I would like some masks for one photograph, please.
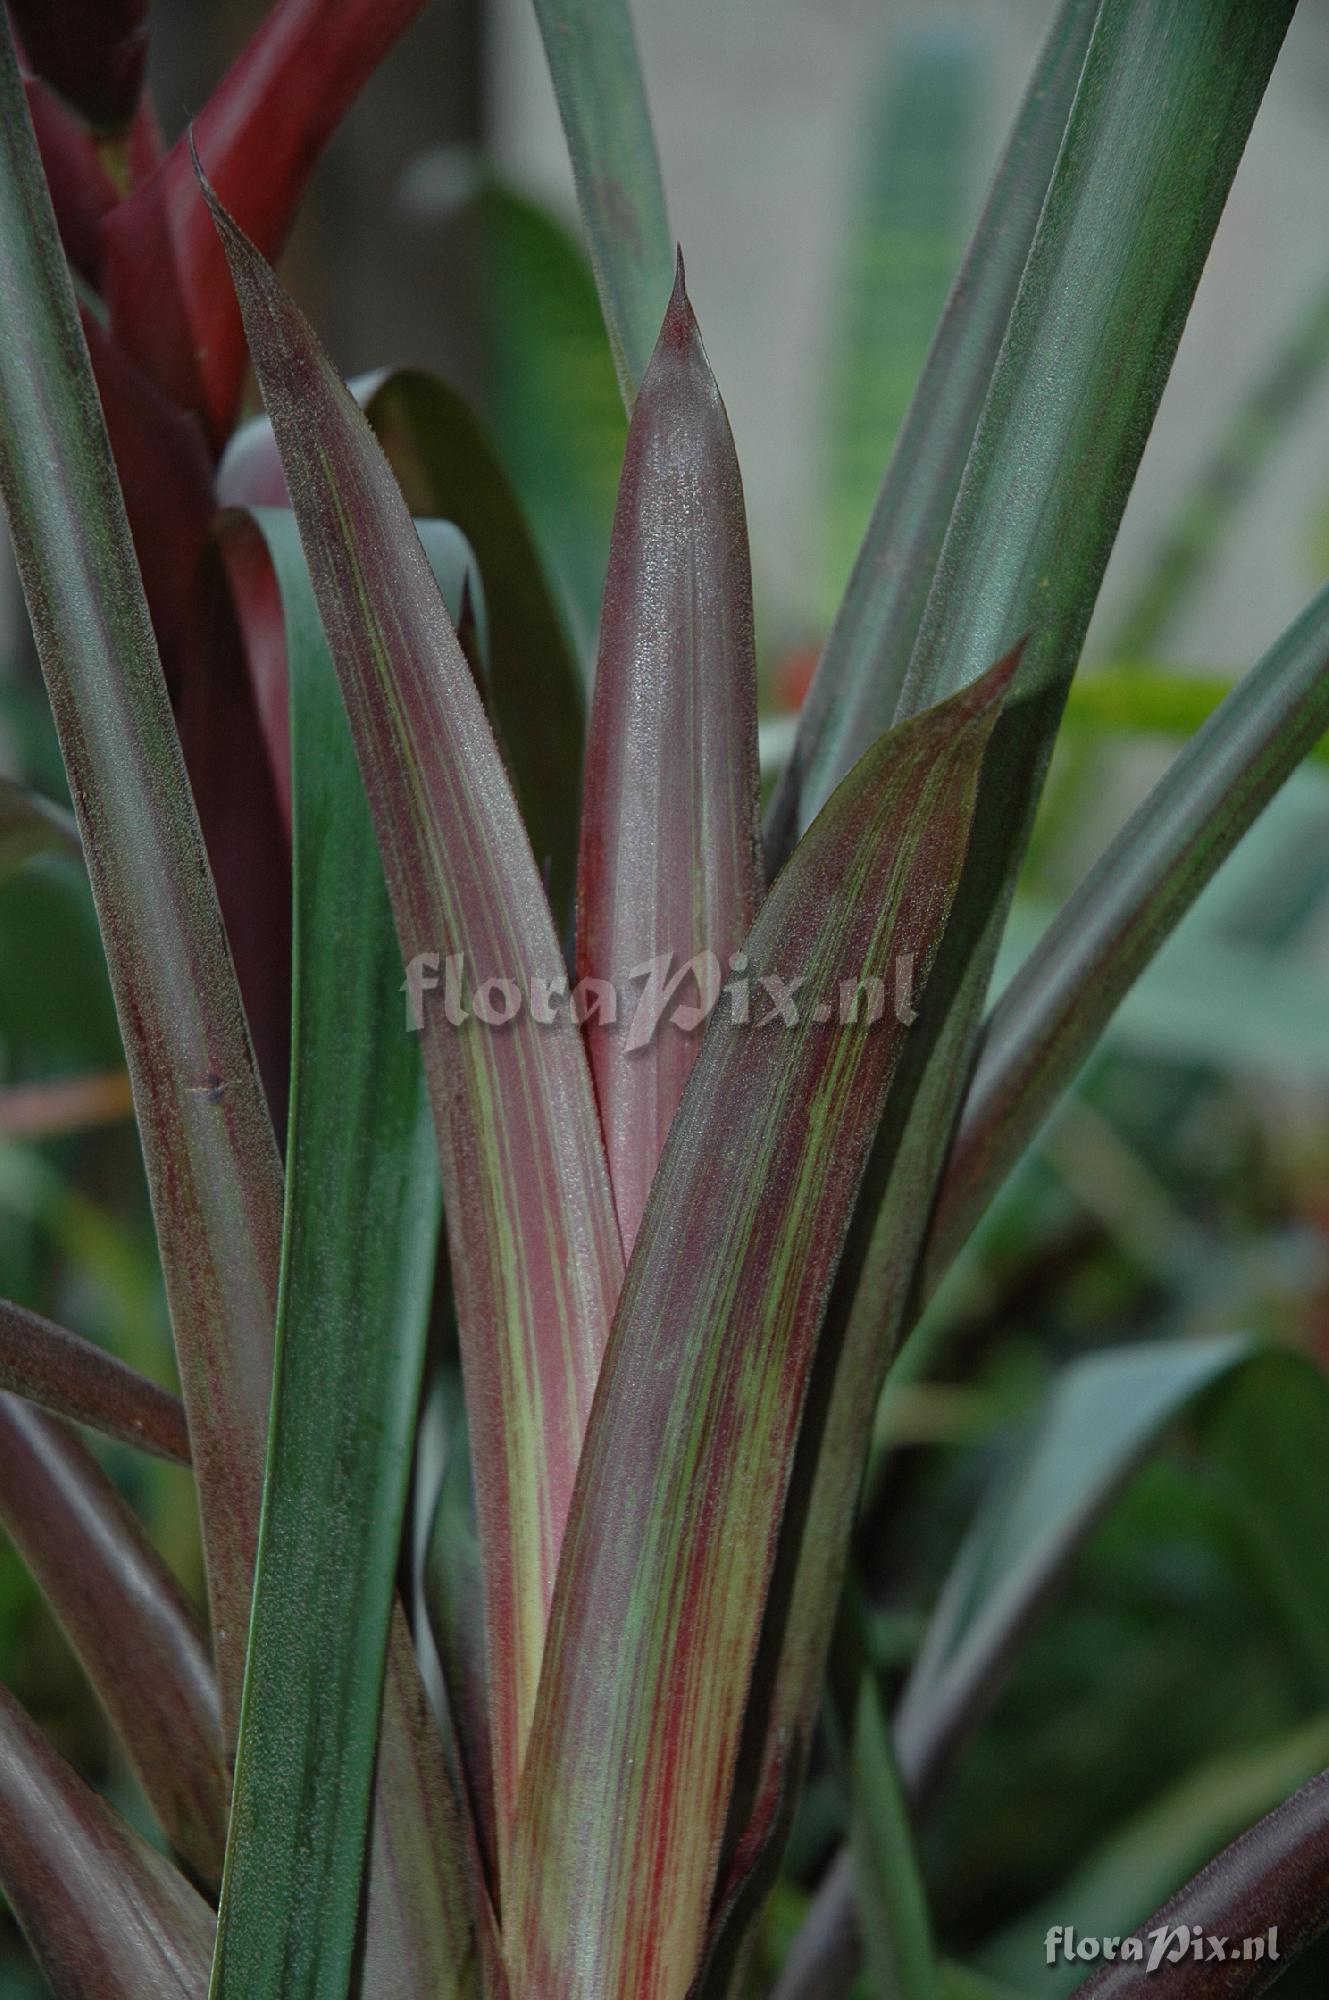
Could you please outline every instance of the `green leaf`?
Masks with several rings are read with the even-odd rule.
[[[1089,872],[1004,992],[983,1028],[978,1066],[966,1099],[963,1126],[949,1158],[928,1245],[929,1283],[935,1282],[1096,1043],[1124,995],[1260,813],[1329,724],[1329,589],[1321,593],[1204,724]]]
[[[567,143],[602,309],[623,397],[629,411],[649,360],[671,288],[674,259],[655,144],[627,0],[533,0]]]
[[[69,1769],[6,1691],[0,1687],[0,1882],[56,2000],[204,2000],[212,1938],[212,1912],[182,1875],[135,1834]]]
[[[439,1220],[438,1181],[418,1048],[400,1017],[398,960],[388,897],[335,672],[329,657],[292,514],[268,512],[230,532],[265,536],[282,599],[290,706],[294,991],[285,1232],[269,1454],[212,1994],[343,2000],[354,1960],[396,1559],[404,1515]],[[439,1961],[412,1971],[436,1993],[455,1991],[472,1953],[464,1907],[438,1941]],[[450,1879],[461,1879],[460,1834],[454,1829]]]
[[[0,776],[0,882],[33,855],[45,852],[64,852],[80,860],[82,852],[75,823],[65,811],[11,780]]]
[[[496,1032],[472,1008],[495,1018],[511,1012],[515,983],[547,1000],[567,978],[548,906],[497,748],[391,469],[304,320],[221,210],[213,210],[230,257],[262,392],[277,439],[386,867],[411,1008],[417,1009],[443,1173],[446,1218],[467,1396],[486,1596],[487,1648],[500,1857],[515,1802],[567,1507],[623,1264],[582,1035],[562,1008],[545,1026],[524,1005]]]
[[[48,1411],[175,1462],[188,1463],[189,1442],[181,1401],[110,1353],[11,1301],[0,1299],[0,1389],[25,1398]]]
[[[491,176],[484,177],[476,196],[485,326],[485,406],[499,450],[546,562],[570,604],[576,634],[588,668],[597,627],[625,435],[623,406],[591,272],[581,247],[552,215]]]
[[[69,1070],[107,1069],[123,1065],[124,1053],[93,899],[83,867],[53,853],[35,856],[0,885],[0,1046],[9,1078],[44,1078]]]
[[[7,29],[0,36],[0,292],[6,329],[0,343],[0,483],[75,804],[125,1044],[176,1342],[201,1502],[213,1626],[224,1712],[235,1718],[259,1498],[280,1233],[279,1165],[164,684],[67,270],[57,238]]]
[[[505,1943],[517,1990],[652,2000],[684,1995],[700,1968],[738,1756],[744,1706],[818,1332],[865,1155],[906,1035],[894,1006],[873,1023],[836,1021],[834,1007],[875,977],[883,1007],[905,960],[922,990],[963,861],[981,761],[1013,663],[1008,658],[967,693],[878,745],[851,774],[774,885],[744,946],[753,980],[753,1024],[715,1013],[661,1159],[604,1362],[565,1542],[503,1907]],[[786,1028],[769,1017],[791,988],[803,996],[802,1024]]]
[[[198,1619],[117,1490],[80,1440],[53,1419],[10,1396],[0,1396],[0,1520],[62,1626],[125,1750],[163,1833],[205,1884],[219,1882],[226,1831],[228,1782],[215,1675]]]
[[[840,1640],[833,1652],[826,1716],[832,1747],[844,1778],[849,1804],[849,1843],[854,1865],[857,1909],[874,2000],[939,2000],[939,1975],[926,1893],[908,1808],[874,1669],[864,1669],[866,1638],[860,1605],[852,1614],[842,1613]]]
[[[909,406],[845,594],[800,717],[795,747],[771,805],[767,825],[768,859],[773,869],[858,756],[890,725],[994,367],[1055,164],[1098,9],[1098,0],[1063,0],[1020,109],[990,193]]]
[[[695,1000],[707,974],[687,971],[708,959],[717,989],[753,921],[760,894],[755,666],[750,565],[741,480],[729,425],[685,290],[681,262],[678,279],[630,424],[607,580],[592,709],[578,879],[578,978],[607,981],[622,1005],[613,1022],[587,1017],[586,1036],[623,1245],[630,1256],[665,1139],[699,1048],[699,1037],[663,1017],[648,1039],[638,1016],[658,998],[662,1017],[673,980],[682,979],[684,1000]]]
[[[955,509],[900,703],[900,715],[965,683],[1018,634],[1028,639],[984,772],[968,859],[933,981],[932,1009],[887,1107],[861,1213],[840,1278],[840,1350],[804,1519],[790,1529],[795,1573],[788,1589],[766,1737],[770,1745],[804,1728],[814,1712],[873,1415],[886,1369],[920,1293],[914,1273],[967,1076],[987,985],[1054,732],[1118,523],[1223,202],[1291,12],[1290,0],[1252,10],[1239,0],[1197,8],[1188,0],[1104,0]]]
[[[1322,1369],[1297,1354],[1266,1356],[1257,1368],[1242,1371],[1211,1400],[1202,1429],[1203,1461],[1248,1550],[1253,1575],[1301,1652],[1315,1698],[1329,1703],[1329,1591],[1321,1542],[1329,1495],[1329,1383]]]

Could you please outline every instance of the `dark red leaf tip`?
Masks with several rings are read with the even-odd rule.
[[[661,328],[660,345],[672,347],[679,352],[686,352],[698,335],[697,323],[687,292],[684,260],[681,246],[677,246],[675,281]]]

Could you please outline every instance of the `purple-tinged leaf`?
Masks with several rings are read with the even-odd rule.
[[[749,558],[741,478],[726,415],[686,296],[681,260],[676,285],[630,424],[610,554],[588,744],[578,881],[578,977],[609,981],[619,999],[615,1021],[588,1018],[586,1034],[624,1250],[630,1256],[663,1145],[701,1040],[671,1019],[673,1008],[722,981],[756,914],[760,882],[755,667]]]
[[[216,1657],[225,1713],[236,1713],[258,1513],[280,1240],[280,1168],[156,649],[70,280],[39,165],[7,26],[0,26],[0,296],[7,336],[0,343],[0,484],[84,847],[133,1089],[199,1485]]]
[[[64,1630],[125,1750],[163,1832],[203,1882],[219,1883],[226,1834],[227,1784],[215,1675],[196,1617],[117,1490],[81,1441],[54,1419],[12,1396],[0,1395],[0,1519]]]
[[[150,1848],[65,1764],[5,1689],[0,1688],[0,1883],[56,2000],[205,2000],[212,1943],[213,1913],[181,1874]]]
[[[376,433],[416,520],[435,518],[459,528],[474,552],[486,596],[485,690],[486,702],[560,929],[572,912],[585,707],[580,675],[521,507],[483,427],[458,393],[442,380],[421,370],[402,369],[359,377],[348,385]],[[288,507],[289,497],[270,423],[256,417],[232,438],[217,474],[217,494],[227,506]]]
[[[255,365],[278,445],[375,820],[403,958],[423,1027],[425,1065],[439,1144],[473,1453],[484,1576],[500,1856],[514,1806],[562,1535],[595,1382],[621,1278],[621,1252],[585,1051],[569,1011],[550,1002],[547,1026],[523,1005],[499,1032],[474,1015],[458,1029],[419,986],[423,974],[444,984],[451,959],[466,1006],[506,1014],[514,990],[548,998],[567,981],[547,902],[494,738],[395,479],[364,418],[264,261],[219,206],[213,211],[231,262]]]
[[[1074,2000],[1217,2000],[1250,2000],[1279,1979],[1293,1960],[1329,1928],[1329,1771],[1317,1776],[1231,1844],[1131,1935],[1140,1943],[1141,1956],[1107,1963],[1075,1992]],[[1217,1963],[1205,1943],[1198,1958],[1191,1947],[1194,1937],[1230,1941],[1224,1961]],[[1175,1950],[1185,1926],[1185,1939],[1177,1958],[1151,1964],[1159,1933],[1166,1937],[1166,1950]],[[1247,1940],[1259,1940],[1267,1947],[1259,1956],[1239,1946]]]
[[[1015,659],[1012,654],[972,688],[877,743],[839,788],[773,887],[744,946],[752,976],[750,1024],[727,1003],[715,1014],[661,1160],[605,1359],[565,1540],[503,1905],[505,1944],[518,1991],[593,2000],[683,2000],[701,1966],[737,1767],[744,1712],[818,1335],[862,1171],[907,1033],[898,1001],[902,974],[916,1005],[944,928],[966,852],[981,763]]]
[[[175,1462],[188,1463],[189,1445],[183,1407],[179,1399],[107,1352],[50,1321],[7,1300],[0,1300],[0,1389],[20,1396],[52,1412]]]
[[[148,0],[8,0],[9,13],[19,34],[26,63],[78,111],[90,125],[110,134],[123,131],[133,120],[143,87],[148,41]]]
[[[268,257],[279,253],[314,165],[351,103],[389,48],[419,12],[424,0],[278,0],[194,122],[192,137],[221,198]],[[245,370],[244,339],[224,259],[193,172],[188,140],[180,139],[142,186],[107,218],[104,227],[104,285],[113,334],[176,404],[200,412],[214,444],[221,446],[231,429]]]

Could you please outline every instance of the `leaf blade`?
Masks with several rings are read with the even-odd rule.
[[[676,286],[632,415],[612,543],[591,718],[579,863],[577,969],[581,980],[606,980],[618,996],[631,996],[630,977],[665,956],[665,980],[708,954],[722,978],[753,921],[759,898],[755,663],[750,574],[741,480],[726,417],[687,298],[680,264]],[[663,1145],[700,1044],[668,1018],[640,1045],[636,1015],[650,995],[643,990],[631,1018],[587,1021],[586,1036],[624,1251],[630,1256]]]
[[[542,1028],[522,1011],[497,1035],[472,1018],[458,1035],[422,1007],[425,1065],[439,1142],[485,1558],[486,1609],[500,1851],[515,1799],[563,1525],[621,1269],[621,1252],[581,1034],[567,1015]],[[436,972],[442,956],[465,958],[475,994],[514,975],[556,989],[564,970],[543,890],[491,734],[394,479],[364,420],[266,265],[219,208],[213,211],[227,249],[348,713],[384,859],[403,961]]]
[[[0,1879],[29,1944],[57,2000],[204,2000],[212,1927],[211,1911],[184,1879],[134,1833],[67,1767],[4,1688],[0,1688]]]
[[[655,143],[627,0],[535,0],[535,9],[566,138],[602,310],[625,403],[630,410],[651,353],[672,282],[673,257]]]
[[[235,1714],[257,1510],[279,1245],[280,1187],[276,1151],[164,686],[69,279],[55,232],[6,27],[0,39],[0,291],[11,336],[0,344],[0,482],[67,768],[126,1046],[201,1491],[209,1585],[224,1709]]]
[[[344,1995],[354,1959],[396,1561],[404,1512],[439,1217],[437,1178],[417,1050],[396,1021],[395,940],[378,855],[336,681],[291,515],[267,513],[230,531],[263,537],[282,594],[290,716],[295,978],[285,1237],[269,1457],[212,1994]],[[458,1974],[471,1954],[463,1912],[449,1912],[448,1948]],[[345,1246],[334,1261],[324,1254],[329,1232]],[[281,1909],[280,1952],[271,1910]]]
[[[962,1127],[948,1160],[926,1252],[929,1284],[947,1267],[992,1194],[1012,1168],[1104,1029],[1124,995],[1278,789],[1329,725],[1329,595],[1316,598],[1203,724],[1069,899],[984,1022],[976,1071],[967,1093]]]
[[[105,1350],[9,1300],[0,1300],[0,1389],[22,1397],[51,1412],[176,1463],[189,1463],[189,1438],[180,1400]]]
[[[81,860],[82,851],[75,825],[69,815],[35,793],[0,775],[0,881],[31,856],[46,852],[63,852]]]
[[[772,801],[767,820],[768,862],[774,869],[852,763],[895,720],[898,698],[991,377],[1032,242],[1098,11],[1098,0],[1065,0],[1044,44],[987,200],[936,333],[872,511],[855,566],[800,716],[795,746]]]
[[[742,1714],[813,1349],[858,1175],[904,1034],[897,1020],[841,1033],[814,1015],[787,1039],[714,1017],[662,1160],[606,1356],[569,1525],[523,1789],[504,1929],[518,1989],[651,2000],[684,1993],[699,1967],[737,1757]],[[981,758],[1013,663],[1008,658],[963,698],[871,751],[832,802],[766,900],[745,948],[755,969],[829,993],[834,975],[888,974],[887,955],[906,953],[921,984],[962,862]],[[737,1177],[730,1164],[738,1152],[761,1158],[761,1171]]]
[[[1109,551],[1205,254],[1292,9],[1283,1],[1256,14],[1227,0],[1202,16],[1177,0],[1105,0],[1093,37],[900,697],[899,716],[967,681],[1008,630],[1030,635],[985,771],[966,873],[933,982],[934,1029],[918,1040],[877,1139],[881,1173],[870,1176],[874,1214],[863,1213],[839,1301],[844,1333],[804,1519],[790,1532],[792,1572],[770,1711],[760,1724],[773,1744],[814,1711],[876,1402],[887,1367],[919,1298],[917,1264],[967,1076],[987,985],[1054,732]]]
[[[114,1486],[79,1440],[54,1420],[11,1397],[0,1396],[0,1518],[76,1652],[167,1837],[206,1884],[218,1882],[225,1839],[228,1787],[215,1675],[196,1616]]]

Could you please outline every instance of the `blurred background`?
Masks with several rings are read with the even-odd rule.
[[[994,1209],[912,1342],[880,1416],[881,1461],[862,1543],[875,1644],[888,1682],[903,1671],[978,1500],[1015,1465],[1064,1368],[1096,1350],[1183,1336],[1254,1334],[1329,1368],[1329,766],[1318,752],[1265,817],[1127,1003],[1108,1042]],[[767,762],[779,760],[930,336],[1052,7],[1044,0],[635,0],[673,225],[744,468],[754,552]],[[1043,1965],[1042,1934],[1052,1922],[1103,1935],[1127,1930],[1212,1852],[1329,1758],[1329,1387],[1302,1371],[1256,1385],[1239,1375],[1171,1423],[1088,1543],[991,1718],[954,1772],[923,1849],[944,1948],[1030,1999],[1070,1991],[1076,1973]],[[1221,226],[1111,567],[1013,920],[1002,978],[1205,712],[1329,574],[1329,3],[1303,0]],[[319,169],[283,270],[347,374],[399,361],[426,365],[459,384],[486,414],[585,650],[591,651],[624,422],[577,233],[570,176],[528,0],[434,0],[367,89]],[[86,892],[70,866],[47,858],[0,883],[0,1289],[171,1380],[169,1345],[135,1145],[123,1111],[118,1040]],[[63,1751],[142,1824],[143,1812],[63,1642],[6,1544],[0,1547],[0,1671]],[[259,0],[154,0],[152,82],[167,134],[179,130],[264,12]],[[0,764],[59,794],[58,763],[7,562],[0,570]],[[188,1584],[200,1587],[192,1505],[185,1475],[114,1451],[107,1456]],[[767,1923],[766,1959],[774,1964],[840,1828],[834,1788],[815,1784]],[[8,1927],[0,1935],[0,2000],[42,1993]],[[1323,1958],[1280,1983],[1280,1994],[1323,1995]]]

